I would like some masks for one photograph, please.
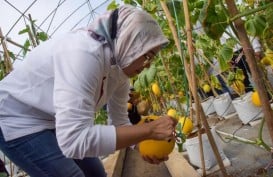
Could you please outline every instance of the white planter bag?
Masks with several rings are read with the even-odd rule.
[[[216,97],[213,102],[213,105],[218,116],[222,117],[227,118],[227,116],[231,114],[236,112],[236,111],[232,103],[232,100],[229,94],[230,93],[226,93],[222,94]]]
[[[190,163],[195,166],[201,168],[202,168],[202,164],[201,161],[199,143],[198,137],[199,136],[187,139],[186,138],[185,144],[185,148],[187,151],[189,158]],[[205,165],[205,169],[208,170],[213,167],[217,164],[217,160],[216,159],[213,151],[210,144],[206,133],[202,134],[202,139],[204,155]],[[214,126],[211,130],[213,136],[222,160],[224,160],[226,157],[221,146],[219,142],[220,140],[218,136],[215,131],[215,127]]]
[[[210,114],[215,113],[215,109],[213,105],[214,98],[215,97],[211,96],[209,97],[203,101],[202,102],[201,104],[203,109],[206,116]]]
[[[250,122],[258,119],[262,117],[263,117],[263,115],[262,108],[260,107],[255,106],[252,102],[251,97],[253,92],[249,92],[244,95],[240,97],[233,100],[232,102],[237,112],[239,119],[244,123],[242,124],[246,124]]]
[[[207,98],[201,102],[201,105],[204,112],[207,117],[209,115],[216,112],[215,111],[213,104],[214,98],[215,97],[211,96]],[[192,104],[194,110],[196,110],[196,105],[194,102],[193,105]]]

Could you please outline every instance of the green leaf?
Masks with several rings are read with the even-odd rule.
[[[266,21],[265,17],[261,15],[258,15],[253,18],[251,18],[245,22],[245,28],[248,34],[252,36],[260,36],[262,35],[264,30],[266,26]]]
[[[159,10],[156,8],[158,8],[157,4],[151,3],[146,3],[145,6],[145,10],[149,13],[155,18],[156,18],[155,13]]]
[[[212,87],[213,87],[220,90],[221,88],[222,90],[222,86],[219,80],[216,76],[212,75],[210,76],[211,82]]]
[[[185,20],[183,10],[183,6],[181,1],[176,0],[172,1],[174,0],[168,0],[167,3],[166,3],[169,10],[171,14],[171,15],[176,22],[178,21],[180,27],[184,27],[185,25]],[[177,21],[176,19],[177,16]]]
[[[233,48],[229,47],[225,45],[223,45],[223,46],[220,50],[220,52],[219,52],[222,58],[227,62],[228,62],[232,59],[233,55]]]
[[[262,40],[263,39],[265,41],[266,47],[272,50],[273,50],[273,25],[269,26],[271,25],[267,25],[267,26],[264,31],[263,34]]]
[[[194,2],[194,7],[196,8],[200,8],[201,9],[204,5],[204,1],[200,0],[196,2]]]
[[[8,177],[8,175],[4,172],[0,172],[0,177]]]
[[[148,87],[147,76],[146,77],[147,69],[146,67],[139,75],[139,78],[141,87],[146,88]]]
[[[237,42],[234,38],[230,38],[226,40],[225,44],[227,47],[234,48],[234,47],[237,43]]]
[[[19,32],[18,34],[20,35],[26,33],[28,33],[30,31],[29,27],[26,27],[26,28],[20,31]]]
[[[254,19],[250,19],[246,21],[244,25],[246,30],[249,35],[254,36],[256,35],[256,31]]]
[[[231,71],[228,73],[227,81],[228,79],[228,85],[231,85],[235,79],[235,73]]]
[[[114,10],[118,8],[119,4],[115,2],[117,1],[113,0],[107,7],[107,10]]]
[[[242,69],[237,69],[235,75],[235,80],[239,80],[243,81],[245,78],[245,76]]]
[[[221,71],[223,71],[223,72],[229,69],[230,67],[228,63],[220,56],[218,59],[217,57]]]
[[[200,16],[200,20],[202,23],[202,25],[206,34],[211,38],[215,40],[217,40],[221,37],[225,30],[228,24],[227,23],[227,18],[225,14],[224,10],[218,0],[207,0],[204,2],[204,6],[201,12]]]
[[[135,90],[138,92],[142,91],[141,90],[141,87],[139,77],[134,83],[133,85]]]
[[[146,73],[143,77],[144,81],[146,87],[150,86],[149,85]]]
[[[192,24],[196,24],[197,20],[198,21],[200,13],[200,10],[199,9],[195,9],[191,14],[191,18],[190,19],[192,23]]]
[[[14,61],[16,59],[14,53],[8,50],[9,55]]]
[[[266,26],[266,20],[264,16],[260,15],[259,16],[255,16],[254,19],[255,20],[256,34],[257,36],[261,36]]]
[[[157,70],[155,66],[156,65],[152,65],[148,70],[147,73],[147,80],[149,84],[153,82],[154,81]]]
[[[44,32],[37,32],[37,35],[38,39],[42,41],[46,41],[48,39],[48,35]]]
[[[24,44],[23,47],[24,45],[23,52],[24,57],[25,56],[27,52],[30,45],[30,41],[27,39]]]
[[[133,6],[137,6],[137,3],[133,0],[123,0],[124,4],[129,4]]]
[[[198,65],[195,65],[195,68],[196,74],[198,77],[202,77],[203,75],[203,70],[200,64],[196,64]]]
[[[272,6],[268,8],[265,10],[265,17],[266,21],[269,25],[273,25],[273,7]]]

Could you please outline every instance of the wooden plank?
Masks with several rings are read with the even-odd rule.
[[[172,153],[169,156],[169,160],[165,162],[165,164],[167,167],[172,177],[201,177],[199,173],[193,168],[183,156],[181,152],[180,154],[177,150],[178,149],[174,149]]]
[[[104,161],[103,159],[103,163],[106,173],[107,173],[107,177],[120,177],[122,176],[122,172],[124,160],[125,159],[126,149],[122,149],[122,150],[117,151],[113,154],[109,155]]]
[[[128,148],[126,152],[126,156],[123,168],[122,176],[119,177],[172,177],[168,170],[168,169],[165,164],[166,163],[161,163],[157,165],[153,164],[151,164],[143,160],[140,154],[137,150],[135,150]]]

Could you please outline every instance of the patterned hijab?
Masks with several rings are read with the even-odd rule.
[[[162,46],[168,43],[167,38],[163,34],[160,27],[156,21],[146,12],[135,7],[127,5],[123,5],[118,10],[117,29],[116,38],[114,39],[111,38],[112,24],[112,18],[113,11],[109,11],[104,14],[96,19],[90,26],[88,30],[93,32],[102,37],[107,41],[111,48],[113,52],[114,58],[113,64],[118,64],[121,68],[125,68],[138,58],[147,53],[155,47]]]

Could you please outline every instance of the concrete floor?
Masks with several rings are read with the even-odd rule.
[[[268,172],[263,169],[272,161],[271,153],[267,151],[256,145],[248,144],[239,141],[227,139],[222,134],[218,134],[221,138],[220,142],[224,152],[226,156],[230,161],[231,165],[226,167],[228,174],[234,177],[273,177],[272,169],[268,169]],[[254,140],[258,139],[258,133],[261,121],[256,121],[255,125],[243,125],[240,119],[236,115],[231,118],[219,121],[216,117],[212,117],[208,119],[209,125],[215,125],[217,130],[245,139]],[[272,143],[266,124],[265,124],[263,128],[263,139],[265,143],[272,147]],[[210,177],[220,177],[222,173],[221,171],[218,171],[206,176]]]

